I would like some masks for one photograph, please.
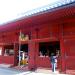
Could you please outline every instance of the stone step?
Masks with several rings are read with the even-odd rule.
[[[61,75],[70,75],[68,74],[60,74],[58,70],[57,70],[54,72],[53,73],[51,69],[42,68],[38,68],[35,72],[39,73],[50,74]]]
[[[8,68],[13,66],[13,64],[8,64],[2,63],[4,64],[0,64],[0,67],[7,67]]]

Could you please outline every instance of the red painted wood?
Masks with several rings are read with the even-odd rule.
[[[4,63],[7,64],[12,64],[13,66],[14,62],[14,56],[0,56],[0,64]]]
[[[18,62],[19,50],[19,44],[15,43],[14,44],[14,65],[17,66],[19,61]]]
[[[36,66],[35,61],[35,57],[36,59],[35,54],[36,50],[35,46],[35,42],[30,41],[29,44],[28,48],[29,47],[28,55],[29,53],[29,58],[28,63],[30,71],[31,70],[35,69]]]
[[[73,25],[68,25],[64,26],[64,33],[66,33],[65,36],[65,43],[66,57],[66,69],[71,70],[75,70],[75,26]]]
[[[51,65],[49,57],[42,57],[38,56],[37,67],[50,68],[51,68]]]
[[[51,64],[50,65],[49,57],[39,57],[39,43],[41,42],[45,42],[60,41],[60,47],[61,57],[59,57],[58,65],[60,70],[60,67],[62,72],[63,70],[63,72],[67,70],[68,69],[74,69],[75,71],[75,63],[74,65],[75,61],[75,16],[72,15],[75,13],[74,9],[75,11],[75,6],[68,6],[70,7],[59,8],[61,9],[56,9],[52,11],[49,11],[45,13],[40,14],[28,17],[15,22],[10,22],[12,23],[7,24],[4,26],[0,26],[0,44],[1,44],[3,49],[2,53],[2,57],[1,55],[0,58],[0,63],[5,63],[17,65],[18,64],[14,62],[17,62],[16,57],[17,57],[18,45],[15,45],[14,44],[14,43],[17,44],[19,41],[19,34],[21,29],[22,31],[22,32],[26,34],[30,34],[31,38],[30,40],[23,42],[20,43],[24,44],[28,44],[29,62],[28,60],[29,68],[29,69],[41,67],[45,67],[50,68]],[[3,47],[9,45],[12,44],[15,46],[14,47],[15,55],[13,56],[3,56],[4,55],[4,51],[5,47]]]
[[[59,27],[59,33],[60,45],[60,50],[61,48],[60,52],[61,56],[60,57],[60,66],[61,64],[60,68],[61,72],[66,72],[66,66],[65,68],[66,64],[65,59],[66,61],[65,56],[65,49],[64,44],[63,31],[63,25],[60,24]]]

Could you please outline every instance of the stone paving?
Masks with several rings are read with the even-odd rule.
[[[57,71],[53,73],[51,70],[39,69],[38,69],[35,71],[21,71],[14,69],[8,68],[0,67],[0,75],[69,75],[67,74],[59,74],[59,72]]]
[[[17,66],[12,68],[8,68],[10,67],[10,64],[0,64],[0,75],[72,75],[70,74],[60,74],[59,71],[52,72],[52,70],[43,68],[38,68],[37,70],[33,71],[29,71],[27,65],[26,67],[24,66]]]

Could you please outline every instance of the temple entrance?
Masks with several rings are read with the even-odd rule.
[[[28,44],[21,44],[21,48],[20,53],[21,58],[20,65],[27,65],[28,63]]]
[[[59,67],[59,56],[60,56],[60,42],[59,41],[52,41],[52,42],[41,42],[41,43],[39,43],[39,56],[40,56],[40,59],[42,57],[44,61],[43,62],[41,61],[42,64],[44,62],[45,64],[42,65],[42,66],[44,65],[45,66],[46,65],[46,67],[49,67],[50,68],[51,63],[50,63],[50,57],[53,52],[55,56],[57,56],[57,69]],[[49,59],[48,58],[49,58]],[[48,61],[49,60],[49,61]],[[46,63],[45,62],[46,62]]]

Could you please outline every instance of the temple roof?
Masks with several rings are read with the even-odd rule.
[[[0,22],[0,25],[6,25],[6,23],[10,23],[10,22],[13,22],[17,20],[23,19],[22,18],[26,18],[30,16],[33,16],[37,14],[39,14],[43,12],[49,11],[53,9],[54,9],[61,7],[71,4],[75,2],[75,0],[55,0],[55,2],[52,2],[52,3],[46,3],[46,4],[44,4],[42,3],[43,5],[32,8],[31,10],[25,10],[25,8],[24,9],[25,11],[22,11],[22,12],[18,12],[16,15],[15,14],[12,14],[12,16],[11,17],[9,17],[10,15],[7,18],[4,18],[2,17],[2,19],[0,20],[1,22]],[[50,1],[50,0],[49,0]],[[14,12],[14,11],[13,11]],[[11,14],[11,13],[10,13]],[[0,18],[1,18],[1,17]],[[3,20],[2,20],[3,19]]]
[[[59,20],[62,20],[66,18],[70,18],[75,17],[75,4],[74,0],[67,0],[69,1],[65,0],[68,2],[64,2],[61,6],[60,4],[59,7],[55,6],[56,7],[52,6],[54,7],[52,8],[49,7],[48,9],[46,8],[50,5],[47,5],[47,7],[45,6],[46,9],[35,13],[33,14],[34,13],[27,15],[24,14],[22,17],[19,18],[6,23],[0,26],[0,32],[2,32],[11,31],[19,29],[23,27],[23,28],[27,26],[29,26],[29,27],[33,25],[37,25],[45,23],[52,22]],[[41,9],[40,7],[39,11]],[[42,9],[44,9],[43,7]]]

